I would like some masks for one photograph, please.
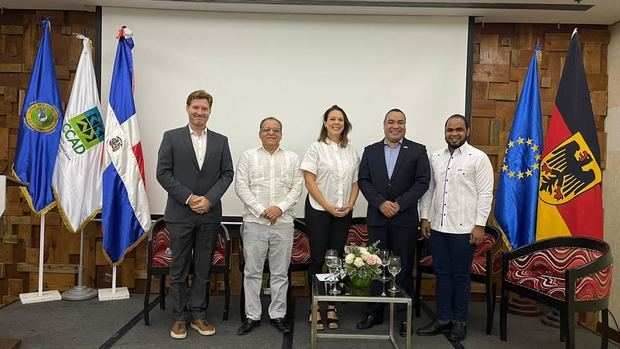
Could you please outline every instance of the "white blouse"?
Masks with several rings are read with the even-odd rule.
[[[347,205],[351,195],[352,184],[358,180],[358,173],[360,158],[356,150],[352,147],[350,143],[344,148],[333,142],[328,138],[323,142],[317,141],[312,143],[305,155],[300,167],[303,171],[307,171],[316,175],[316,183],[320,191],[327,202],[338,207],[342,207]],[[312,207],[317,210],[326,211],[311,195],[309,199]]]

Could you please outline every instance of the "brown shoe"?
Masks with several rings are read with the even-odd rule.
[[[172,326],[170,333],[171,337],[175,339],[182,339],[186,338],[187,333],[186,328],[186,322],[184,321],[175,321]]]
[[[215,334],[215,327],[203,320],[192,320],[191,323],[191,327],[196,330],[202,335],[206,336],[210,336]]]

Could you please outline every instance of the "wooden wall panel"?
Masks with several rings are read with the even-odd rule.
[[[95,38],[95,14],[86,12],[56,11],[5,10],[0,13],[0,85],[0,173],[8,174],[13,163],[19,123],[19,116],[24,95],[27,88],[40,36],[40,29],[37,25],[41,18],[50,17],[52,22],[52,39],[54,55],[63,105],[67,102],[82,44],[80,40],[74,39],[71,33],[89,31],[91,38]],[[44,284],[46,288],[65,290],[74,286],[77,280],[77,266],[79,259],[79,236],[67,232],[56,209],[47,214],[46,237],[45,246],[39,246],[40,219],[32,214],[18,188],[7,188],[7,209],[4,216],[0,219],[0,263],[2,267],[0,271],[0,306],[16,300],[19,293],[33,291],[37,289],[38,259],[39,248],[44,248],[45,269]],[[89,286],[98,286],[93,283],[92,272],[95,238],[91,238],[92,234],[86,238],[85,252],[86,282]],[[79,47],[80,51],[76,51],[75,46]]]
[[[472,131],[471,142],[485,150],[491,157],[497,177],[498,164],[502,162],[506,136],[511,128],[517,101],[524,81],[535,44],[540,42],[542,49],[542,58],[539,62],[539,71],[541,102],[543,117],[543,132],[545,132],[548,119],[553,111],[555,99],[572,31],[575,26],[571,25],[529,24],[487,24],[475,26],[475,47],[479,52],[474,53],[480,60],[474,63],[473,72]],[[589,85],[594,115],[600,135],[602,154],[604,153],[606,139],[603,127],[607,109],[607,48],[610,38],[610,33],[607,26],[588,26],[580,25],[580,37],[585,68]]]

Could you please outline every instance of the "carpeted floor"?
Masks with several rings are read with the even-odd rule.
[[[289,307],[289,313],[293,318],[293,334],[284,336],[271,327],[266,311],[269,300],[268,296],[262,297],[264,313],[261,326],[245,336],[237,336],[236,331],[240,324],[239,315],[238,297],[232,297],[229,321],[222,321],[223,307],[223,297],[212,297],[207,319],[216,327],[216,335],[209,337],[201,336],[190,328],[186,340],[175,340],[169,337],[169,328],[171,324],[170,309],[162,310],[156,305],[150,313],[151,325],[145,326],[142,317],[143,295],[133,294],[130,299],[100,303],[97,299],[79,302],[60,301],[47,303],[23,305],[17,302],[0,309],[0,338],[14,337],[22,340],[22,348],[115,348],[227,348],[261,349],[266,348],[310,348],[310,331],[308,322],[309,298],[297,298]],[[564,348],[564,344],[559,342],[559,330],[542,325],[539,318],[528,318],[510,315],[508,319],[508,342],[500,342],[498,311],[496,311],[493,336],[484,335],[485,315],[484,303],[473,302],[470,309],[467,338],[460,346],[464,348],[501,348],[522,349],[543,348],[547,349]],[[384,323],[366,331],[355,330],[355,324],[364,316],[362,304],[349,303],[337,305],[342,324],[338,332],[373,333],[388,333],[387,317]],[[319,348],[335,348],[339,349],[356,348],[391,348],[389,341],[319,339]],[[413,336],[414,348],[427,349],[459,347],[442,336],[430,337]],[[600,337],[576,325],[576,348],[600,348]],[[423,311],[422,317],[414,319],[414,330],[430,322],[429,314]],[[405,344],[404,339],[397,335],[401,349]],[[428,310],[434,311],[434,303],[427,302]],[[611,342],[609,348],[620,348]]]

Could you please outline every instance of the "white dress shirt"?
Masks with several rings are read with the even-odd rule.
[[[199,169],[201,169],[203,164],[206,152],[207,142],[207,138],[206,127],[200,134],[195,131],[188,125],[190,132],[191,139]]]
[[[429,220],[433,230],[446,233],[465,234],[470,233],[474,225],[485,226],[491,208],[494,177],[492,166],[487,155],[466,142],[451,154],[447,147],[434,152],[429,158],[431,166],[431,179],[428,191],[422,197],[420,203],[420,218]]]
[[[188,123],[188,127],[190,132],[190,136],[198,165],[201,170],[206,152],[207,142],[207,137],[206,128],[200,133],[198,133],[192,129]],[[189,194],[191,195],[186,199],[185,204],[188,205],[190,199],[193,194]]]
[[[360,158],[355,149],[349,144],[344,148],[339,146],[328,138],[326,138],[325,142],[319,141],[312,143],[305,155],[301,165],[301,170],[307,171],[316,175],[316,185],[327,202],[338,207],[343,207],[348,204],[351,194],[352,184],[358,180],[358,173]],[[325,210],[310,194],[310,204],[315,210],[325,211]]]
[[[244,222],[250,222],[267,225],[272,223],[261,215],[266,209],[273,206],[278,206],[283,213],[277,220],[275,224],[292,224],[294,217],[293,210],[302,192],[303,178],[299,169],[299,159],[296,153],[278,148],[272,155],[262,147],[247,150],[240,157],[237,167],[235,185],[235,192],[244,204],[243,217]]]

